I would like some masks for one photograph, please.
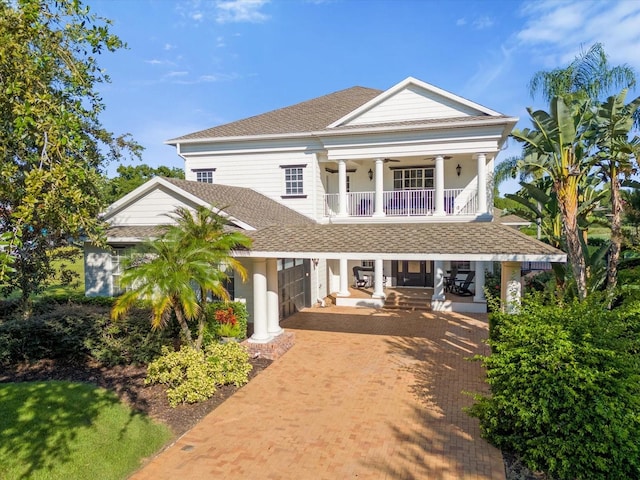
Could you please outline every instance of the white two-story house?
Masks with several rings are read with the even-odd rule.
[[[108,251],[86,245],[85,255],[87,295],[114,295],[118,291],[119,259],[126,249],[153,235],[155,227],[170,220],[166,215],[179,206],[215,205],[237,228],[253,238],[252,250],[237,252],[250,273],[250,282],[233,284],[233,296],[246,302],[254,324],[253,342],[267,342],[280,332],[279,320],[332,294],[337,304],[383,306],[387,288],[410,287],[424,289],[433,310],[486,311],[483,287],[486,269],[496,262],[502,263],[503,297],[520,290],[520,262],[565,262],[565,254],[500,223],[492,214],[492,173],[495,160],[517,120],[413,78],[409,78],[385,91],[357,86],[284,108],[168,140],[184,160],[186,180],[154,178],[112,205],[104,215],[111,225],[108,241],[114,250]],[[472,297],[463,302],[446,292],[452,271],[460,278],[472,278]],[[353,267],[362,267],[363,283],[357,284]],[[355,296],[354,285],[369,294]]]

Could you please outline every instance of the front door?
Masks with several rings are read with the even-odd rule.
[[[392,273],[395,277],[397,282],[397,286],[429,287],[433,287],[433,262],[425,261],[394,261],[392,264]]]

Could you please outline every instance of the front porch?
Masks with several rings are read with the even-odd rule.
[[[445,292],[444,299],[436,302],[432,300],[434,293],[434,288],[391,287],[383,289],[387,298],[375,298],[374,289],[370,287],[355,288],[349,286],[349,297],[341,296],[337,293],[333,293],[328,297],[335,306],[377,308],[407,310],[441,311],[467,313],[486,313],[486,301],[474,301],[474,296],[462,296],[449,292]]]

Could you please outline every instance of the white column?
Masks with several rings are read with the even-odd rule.
[[[338,201],[339,207],[338,212],[338,216],[343,217],[348,216],[347,205],[347,183],[346,160],[338,160],[338,187],[339,197]]]
[[[507,261],[501,263],[501,304],[504,311],[508,313],[517,313],[520,305],[522,291],[521,278],[521,262],[516,262]]]
[[[486,302],[484,291],[485,281],[485,262],[481,261],[475,261],[475,281],[474,279],[475,286],[475,293],[473,299],[474,302]]]
[[[434,197],[435,208],[434,215],[439,216],[443,216],[447,213],[445,212],[444,191],[444,157],[440,155],[435,158],[435,188]]]
[[[487,182],[486,159],[486,155],[483,153],[478,153],[477,156],[477,193],[478,197],[477,212],[479,214],[487,214]]]
[[[375,206],[373,216],[376,217],[381,217],[385,216],[384,208],[383,206],[384,172],[383,168],[384,164],[384,159],[378,157],[375,162],[375,199],[374,204]]]
[[[278,336],[284,332],[279,323],[279,303],[278,282],[277,259],[273,258],[266,259],[267,300],[267,331],[270,336]]]
[[[341,258],[339,263],[340,285],[340,291],[338,292],[338,296],[345,297],[350,296],[349,285],[349,281],[350,275],[348,271],[348,262],[346,258]]]
[[[383,259],[375,259],[374,268],[374,291],[372,297],[375,298],[385,298],[383,278]]]
[[[446,297],[445,298],[444,285],[444,262],[435,260],[434,263],[434,293],[432,297],[432,301],[444,301]]]
[[[272,338],[268,333],[267,310],[267,289],[266,262],[264,258],[256,258],[253,262],[253,319],[254,333],[248,341],[252,343],[268,343]]]

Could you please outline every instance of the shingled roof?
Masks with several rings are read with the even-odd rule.
[[[293,226],[315,224],[313,220],[253,190],[248,188],[206,183],[170,178],[164,178],[164,180],[222,210],[237,219],[257,229],[263,228],[274,225],[289,225]]]
[[[349,224],[309,225],[294,227],[276,226],[249,233],[254,241],[252,250],[258,254],[266,252],[288,252],[292,255],[309,254],[320,256],[333,253],[356,254],[419,255],[441,255],[453,258],[463,255],[478,255],[503,259],[527,256],[555,257],[557,261],[564,261],[565,253],[504,225],[487,222],[471,222],[462,224],[458,223],[380,224]]]
[[[190,140],[229,137],[300,133],[324,130],[327,126],[368,102],[383,92],[380,90],[356,86],[273,111],[182,136],[168,141],[170,145],[186,140]]]

